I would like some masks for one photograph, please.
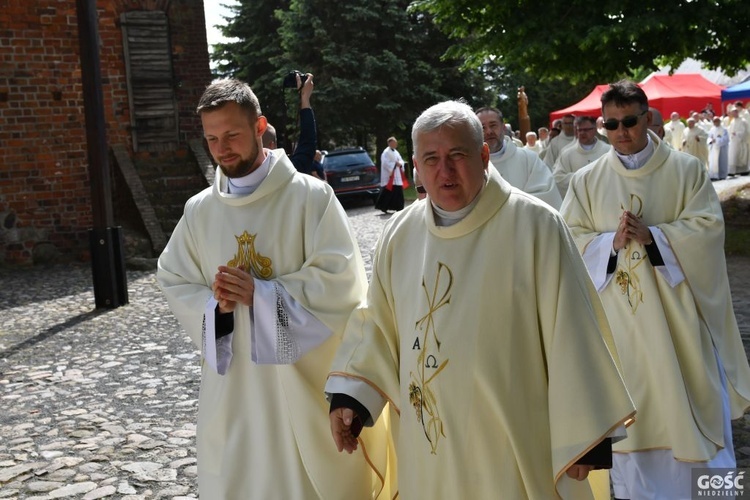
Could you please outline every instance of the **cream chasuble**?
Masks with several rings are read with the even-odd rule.
[[[747,172],[749,168],[750,158],[750,146],[747,145],[750,138],[750,125],[744,118],[739,117],[733,119],[727,128],[729,133],[728,162],[729,174],[738,174]]]
[[[604,312],[582,261],[560,215],[535,198],[512,187],[491,167],[489,180],[473,210],[461,221],[449,227],[436,227],[429,199],[417,202],[390,220],[377,245],[367,304],[353,313],[332,369],[332,375],[366,381],[400,412],[397,446],[400,496],[403,500],[491,498],[513,499],[592,498],[589,483],[572,480],[563,471],[633,415],[634,409],[608,347],[613,343]]]
[[[683,151],[699,159],[704,166],[704,167],[708,168],[708,133],[701,127],[696,124],[692,128],[688,127],[685,131],[685,143]]]
[[[559,210],[562,200],[550,171],[537,155],[528,149],[520,148],[507,137],[504,137],[504,151],[501,156],[495,153],[490,156],[491,164],[497,169],[501,176],[513,186],[544,201],[557,210]]]
[[[581,252],[598,236],[616,231],[623,210],[628,210],[642,218],[647,225],[662,231],[686,278],[672,287],[661,273],[652,267],[644,247],[632,241],[620,251],[614,276],[600,292],[616,342],[625,381],[638,411],[636,423],[628,429],[628,438],[615,445],[616,450],[624,452],[671,448],[675,458],[686,461],[707,461],[723,446],[720,380],[714,350],[718,353],[726,371],[732,418],[740,418],[750,405],[750,370],[740,338],[730,296],[724,251],[724,228],[721,207],[705,168],[692,156],[674,151],[650,132],[656,150],[644,166],[635,170],[625,169],[613,150],[573,177],[561,210]]]
[[[551,172],[554,166],[554,165],[562,150],[569,146],[576,141],[576,135],[567,136],[563,133],[561,133],[550,141],[543,159],[544,162],[548,167]]]
[[[191,198],[159,262],[158,279],[177,318],[195,344],[203,352],[203,309],[212,296],[211,285],[219,265],[242,266],[257,278],[278,285],[334,334],[292,364],[255,364],[251,359],[253,330],[252,309],[240,304],[234,312],[234,330],[231,340],[232,355],[225,375],[219,375],[204,361],[202,371],[197,432],[199,492],[202,499],[282,499],[286,500],[374,498],[383,486],[381,479],[367,463],[361,447],[353,456],[338,453],[331,441],[327,402],[322,389],[349,314],[365,298],[366,278],[358,247],[350,231],[346,215],[329,186],[309,176],[298,174],[282,150],[275,150],[269,173],[254,193],[245,196],[227,194],[218,189],[228,181],[217,169],[215,185]],[[384,476],[384,458],[373,444],[370,458]],[[386,436],[381,427],[364,438],[375,441]],[[274,309],[284,323],[284,304],[275,304]],[[305,331],[290,334],[305,336]],[[371,442],[363,447],[369,451]]]
[[[585,149],[576,141],[575,146],[571,146],[562,151],[555,164],[553,170],[553,175],[560,194],[564,199],[570,180],[574,173],[588,164],[593,162],[607,152],[612,147],[600,140],[596,140],[591,149]]]

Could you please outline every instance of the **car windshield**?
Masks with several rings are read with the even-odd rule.
[[[325,169],[331,171],[345,170],[351,168],[359,166],[372,166],[373,162],[364,150],[361,152],[355,152],[337,155],[338,154],[327,155],[324,160],[323,164]]]

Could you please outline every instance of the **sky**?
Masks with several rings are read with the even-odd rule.
[[[207,40],[210,51],[212,45],[226,40],[221,35],[218,29],[213,26],[226,23],[222,16],[227,16],[231,15],[231,11],[223,6],[228,5],[235,5],[238,3],[234,0],[204,0],[204,8],[206,24]]]

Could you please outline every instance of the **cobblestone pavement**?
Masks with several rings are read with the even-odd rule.
[[[197,498],[195,432],[200,371],[198,354],[171,313],[151,271],[127,272],[129,304],[113,310],[95,311],[90,264],[0,271],[0,465],[0,499],[105,498],[141,499],[150,498]],[[371,252],[387,218],[365,201],[346,204],[369,273]]]
[[[105,498],[139,499],[154,498],[184,499],[197,497],[195,431],[200,370],[199,355],[177,324],[156,284],[154,271],[128,271],[129,304],[113,310],[95,311],[90,264],[0,271],[0,469],[0,499]],[[358,237],[369,275],[371,251],[384,224],[390,218],[373,209],[371,203],[347,205],[353,229]],[[730,259],[730,274],[743,335],[748,340],[750,312],[745,306],[750,300],[750,259]],[[742,419],[734,425],[737,454],[740,465],[750,466],[750,420]]]

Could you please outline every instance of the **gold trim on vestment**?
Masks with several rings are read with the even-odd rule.
[[[453,274],[449,267],[442,262],[438,262],[438,267],[432,293],[428,289],[424,275],[421,286],[424,291],[429,311],[416,322],[415,329],[424,331],[421,340],[420,353],[417,357],[415,371],[410,371],[411,380],[408,387],[409,402],[414,407],[417,418],[421,425],[425,436],[430,445],[431,454],[437,454],[438,443],[441,436],[445,437],[444,426],[439,414],[437,397],[429,385],[448,364],[449,359],[442,360],[438,366],[438,359],[436,355],[431,353],[428,347],[430,338],[434,340],[435,353],[439,354],[441,345],[433,315],[441,308],[450,303],[450,294],[453,283]],[[448,282],[441,287],[441,279],[443,275]],[[435,369],[430,374],[425,373],[425,368]]]
[[[251,235],[245,230],[241,236],[235,236],[238,244],[238,248],[234,258],[227,262],[227,266],[238,268],[253,275],[258,278],[266,280],[270,279],[273,274],[272,263],[271,259],[262,255],[255,250],[254,242],[257,234]]]
[[[605,433],[566,464],[556,476],[554,481],[556,494],[560,497],[561,496],[557,488],[557,484],[567,470],[579,460],[587,453],[600,443],[618,427],[621,425],[628,427],[634,423],[636,411],[633,411],[627,416],[619,421],[608,429]]]

